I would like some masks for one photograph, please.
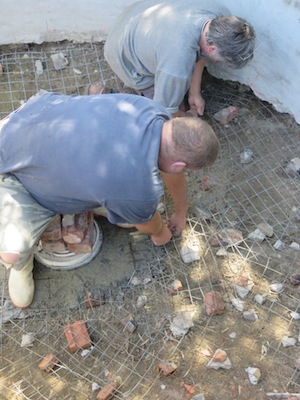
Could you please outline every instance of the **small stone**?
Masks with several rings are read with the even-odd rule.
[[[247,238],[249,239],[260,243],[264,241],[265,239],[265,235],[261,230],[257,228],[257,229],[249,234]]]
[[[193,400],[205,400],[204,394],[202,393],[200,394],[195,395],[190,399]]]
[[[168,292],[171,294],[176,294],[183,289],[183,286],[180,280],[176,279],[168,286]]]
[[[284,249],[285,248],[285,244],[280,240],[277,240],[274,245],[275,246],[273,246],[275,250],[280,251]]]
[[[284,284],[280,283],[273,283],[275,284],[271,284],[269,287],[272,292],[279,293],[282,291],[283,291],[284,287]]]
[[[220,248],[216,253],[217,256],[220,257],[227,257],[228,255],[228,253],[225,248]]]
[[[286,335],[284,335],[281,340],[281,344],[282,344],[284,348],[289,347],[295,346],[296,342],[296,339],[291,337],[289,337]]]
[[[238,111],[236,107],[234,106],[229,106],[219,111],[213,115],[213,118],[217,121],[224,125],[226,125],[231,121],[238,116]]]
[[[137,308],[139,308],[139,309],[144,307],[146,305],[147,301],[148,300],[146,295],[140,295],[137,300]]]
[[[238,294],[240,298],[245,298],[251,290],[253,288],[254,284],[252,281],[246,286],[239,286],[241,285],[234,284],[234,288],[237,293]]]
[[[297,320],[299,320],[300,318],[300,314],[296,312],[292,312],[294,311],[290,312],[290,314],[292,318],[292,319]]]
[[[141,284],[142,282],[140,278],[136,276],[134,276],[131,281],[132,282],[130,282],[132,286],[137,286]]]
[[[33,346],[33,343],[35,339],[35,333],[27,333],[22,335],[21,347],[26,347]]]
[[[150,283],[151,281],[152,283],[152,278],[149,276],[148,276],[144,278],[142,282],[144,286],[145,285],[146,285]]]
[[[247,272],[245,272],[243,273],[237,277],[235,283],[240,286],[246,287],[249,283],[250,278],[250,274]]]
[[[261,223],[259,224],[258,224],[257,228],[264,234],[268,237],[272,237],[274,233],[273,227],[267,223]]]
[[[238,311],[242,312],[244,308],[244,301],[240,300],[242,299],[235,298],[231,298],[230,300],[232,304]]]
[[[205,311],[208,316],[219,315],[224,313],[224,302],[222,297],[220,293],[216,291],[212,291],[205,294],[204,297]]]
[[[259,382],[261,375],[261,373],[259,369],[254,367],[249,367],[244,370],[248,373],[248,376],[251,384],[255,385]]]
[[[265,300],[266,302],[266,297],[265,295],[257,294],[254,297],[254,299],[257,303],[261,305],[264,304]]]
[[[137,325],[135,321],[130,319],[125,318],[125,319],[122,320],[121,323],[124,328],[128,333],[132,333],[137,329]]]
[[[286,174],[291,177],[296,177],[300,175],[300,158],[293,158],[288,164],[285,169]]]
[[[250,163],[253,159],[254,153],[249,149],[245,149],[240,155],[240,160],[242,164],[246,164]]]
[[[36,75],[39,76],[43,74],[43,66],[41,60],[37,60],[35,61]]]
[[[247,320],[253,322],[257,321],[258,319],[258,317],[254,309],[250,309],[248,310],[243,312],[243,317]]]
[[[199,251],[200,249],[198,244],[194,243],[190,243],[181,248],[180,253],[183,262],[187,264],[200,259]]]
[[[227,354],[224,350],[220,349],[218,349],[214,354],[211,360],[208,362],[207,367],[213,369],[221,369],[219,368],[226,369],[230,369],[232,366],[231,362],[227,355]]]
[[[55,54],[54,54],[50,56],[51,60],[52,60],[55,70],[60,70],[66,68],[66,67],[69,63],[67,58],[66,58],[62,52],[60,52]]]
[[[292,274],[290,277],[290,280],[291,284],[295,285],[299,285],[300,283],[300,274],[295,273],[296,274]]]
[[[231,339],[235,339],[237,335],[236,332],[233,332],[229,334],[229,336]]]
[[[190,328],[194,326],[191,315],[188,311],[180,311],[173,319],[170,325],[170,329],[174,337],[181,337],[187,334]]]
[[[162,375],[167,376],[173,373],[178,367],[175,363],[171,363],[163,361],[161,361],[158,366],[159,369],[162,374]]]
[[[92,391],[96,391],[100,389],[100,385],[96,384],[98,383],[93,382],[92,385]]]
[[[296,242],[292,242],[289,247],[297,251],[300,251],[300,244]]]

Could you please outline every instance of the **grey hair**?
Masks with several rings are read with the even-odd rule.
[[[208,31],[206,35],[206,40],[209,45],[215,45],[220,59],[232,68],[240,68],[246,65],[253,57],[255,45],[255,32],[253,27],[245,20],[239,17],[233,16],[229,16],[227,17],[217,17],[211,20]]]

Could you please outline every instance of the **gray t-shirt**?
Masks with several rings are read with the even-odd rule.
[[[199,41],[203,29],[208,20],[224,15],[230,15],[229,10],[216,1],[210,0],[143,0],[128,7],[116,21],[108,35],[104,50],[106,59],[113,70],[126,85],[135,89],[141,90],[154,85],[154,100],[166,107],[170,113],[176,112],[183,98],[189,87],[195,63],[200,57]]]
[[[109,210],[108,219],[113,223],[143,223],[152,218],[163,191],[163,186],[158,167],[158,158],[161,136],[162,124],[171,117],[162,106],[148,99],[138,96],[122,94],[87,96],[69,96],[51,93],[47,93],[30,99],[23,107],[11,114],[9,120],[0,132],[0,173],[12,173],[19,179],[35,199],[43,206],[57,213],[78,213],[104,205]]]

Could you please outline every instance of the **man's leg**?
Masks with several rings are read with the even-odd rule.
[[[34,284],[32,272],[33,268],[33,258],[35,247],[41,234],[55,214],[38,204],[19,181],[12,175],[0,175],[0,262],[10,269],[10,274],[8,284],[10,297],[15,306],[22,308],[28,307],[32,303],[34,292]]]

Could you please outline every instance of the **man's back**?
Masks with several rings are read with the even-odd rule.
[[[130,215],[138,221],[143,219],[143,212],[129,208],[126,212],[127,205],[146,200],[151,202],[162,194],[162,187],[158,172],[157,162],[162,124],[169,116],[161,106],[142,97],[129,95],[71,96],[47,93],[30,100],[20,109],[11,115],[9,121],[2,130],[0,138],[1,155],[0,160],[0,173],[13,173],[40,204],[58,213],[75,213],[103,205],[112,210],[111,222],[125,222]]]

